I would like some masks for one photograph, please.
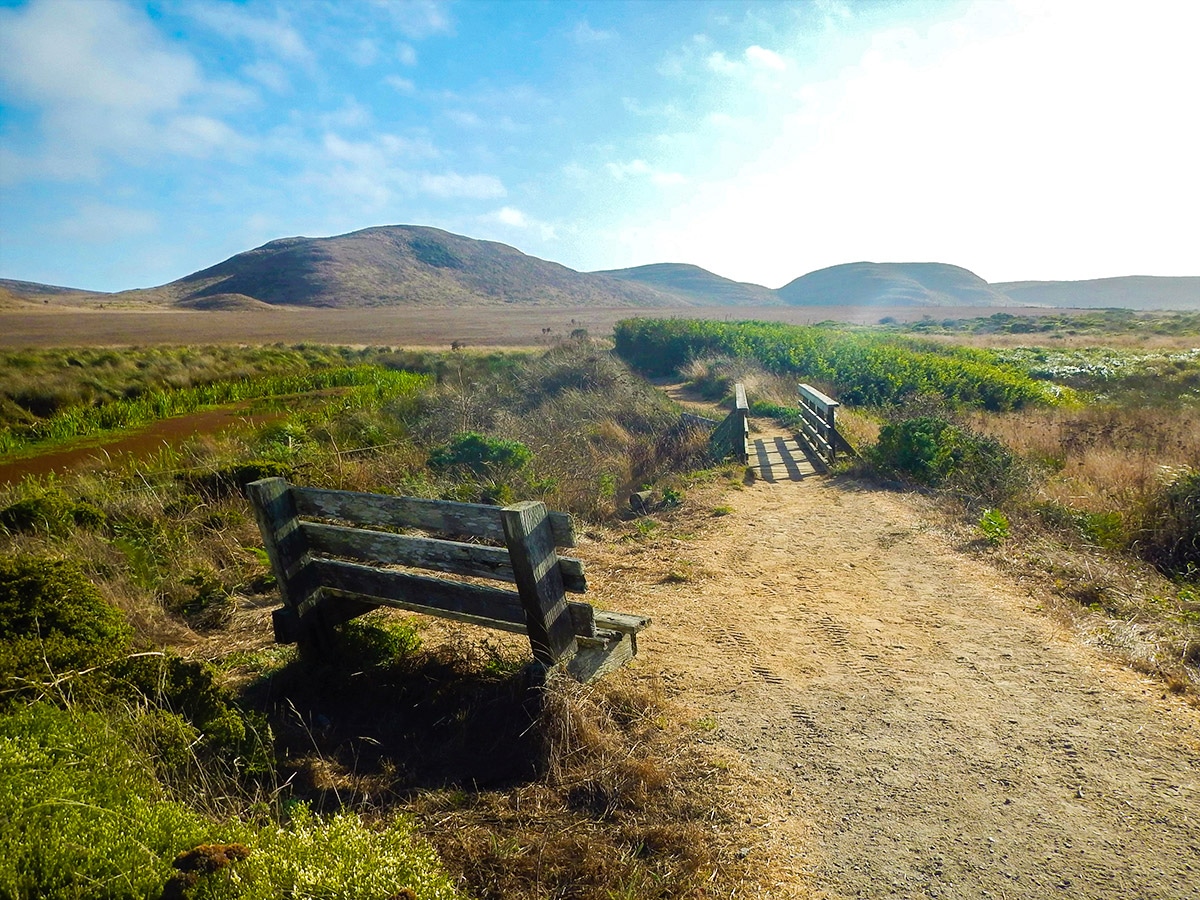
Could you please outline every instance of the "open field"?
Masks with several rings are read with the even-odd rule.
[[[917,321],[930,314],[938,318],[959,318],[1004,312],[1015,315],[1035,315],[1049,311],[1031,308],[830,307],[693,307],[664,310],[589,307],[488,309],[445,308],[441,309],[213,311],[117,310],[44,309],[0,310],[0,348],[110,346],[132,346],[203,343],[250,343],[317,341],[321,343],[445,348],[455,341],[471,346],[520,347],[545,343],[548,336],[560,337],[577,328],[586,328],[593,338],[609,335],[616,321],[641,315],[674,318],[702,318],[731,321],[749,319],[805,325],[827,320],[870,325],[887,316],[898,321]],[[1059,316],[1073,311],[1054,310]]]

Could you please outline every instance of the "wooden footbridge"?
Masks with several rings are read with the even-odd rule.
[[[753,430],[749,414],[749,405],[743,384],[737,383],[735,389],[733,407],[728,416],[714,428],[710,441],[713,456],[719,459],[734,458],[746,465],[757,479],[771,483],[781,481],[798,481],[808,477],[826,474],[840,452],[854,452],[836,429],[836,413],[839,403],[806,384],[798,384],[799,416],[795,430],[782,431],[776,426],[766,431]]]

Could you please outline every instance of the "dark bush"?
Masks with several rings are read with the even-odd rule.
[[[517,441],[496,439],[474,432],[466,432],[458,435],[448,443],[437,448],[429,456],[429,467],[439,473],[456,470],[469,472],[480,477],[494,476],[517,471],[524,467],[532,459],[532,453],[525,445]]]
[[[999,441],[976,433],[939,417],[925,416],[886,425],[881,429],[877,443],[868,453],[868,460],[878,468],[895,473],[923,485],[949,487],[965,491],[990,501],[996,501],[1012,494],[1019,485],[1018,467],[1012,455]]]
[[[45,682],[62,673],[92,669],[112,661],[128,651],[131,631],[120,612],[106,602],[94,585],[73,565],[65,561],[23,556],[0,557],[0,690],[12,689],[14,680]]]
[[[1200,579],[1200,471],[1186,470],[1163,482],[1144,510],[1138,543],[1142,555],[1169,576]]]
[[[232,691],[221,683],[219,671],[207,661],[185,659],[171,652],[130,655],[113,665],[105,687],[109,697],[121,697],[180,717],[199,733],[202,741],[189,749],[191,753],[217,757],[243,771],[270,771],[268,730],[258,717],[247,713],[238,706]]]
[[[270,460],[252,460],[220,468],[212,472],[198,473],[188,473],[180,476],[180,480],[190,485],[210,499],[222,499],[239,493],[243,495],[248,484],[261,479],[273,477],[293,478],[294,470],[291,466]]]

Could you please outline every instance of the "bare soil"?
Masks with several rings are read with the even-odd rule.
[[[1149,679],[1100,654],[1043,611],[1036,597],[928,520],[913,497],[838,478],[811,476],[689,498],[667,538],[596,542],[582,547],[597,605],[648,614],[654,618],[629,677],[660,677],[717,751],[746,773],[745,790],[756,795],[758,844],[745,852],[773,870],[777,885],[762,897],[1054,898],[1200,898],[1200,712]],[[717,503],[731,512],[714,516]]]

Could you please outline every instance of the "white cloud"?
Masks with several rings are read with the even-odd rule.
[[[741,66],[739,63],[729,60],[723,52],[717,51],[709,55],[706,59],[706,63],[709,69],[720,74],[735,74],[741,70]]]
[[[449,110],[445,114],[448,119],[457,125],[464,128],[478,128],[483,125],[483,121],[478,115],[473,112],[464,110]]]
[[[606,164],[605,168],[613,179],[619,182],[635,178],[647,178],[654,184],[661,187],[672,186],[686,183],[687,179],[681,174],[677,172],[658,170],[642,159],[635,159],[628,162],[611,162]]]
[[[203,83],[197,66],[192,58],[163,44],[147,20],[135,17],[127,8],[104,0],[82,4],[51,0],[42,0],[22,9],[2,11],[0,21],[0,76],[27,99],[50,108],[88,106],[140,115],[174,108],[188,95],[198,90]]]
[[[787,60],[778,53],[757,45],[752,45],[743,52],[741,60],[730,59],[724,52],[718,51],[709,54],[704,61],[708,69],[719,74],[729,76],[741,76],[753,73],[780,73],[786,71],[788,67]]]
[[[548,223],[532,218],[519,209],[511,206],[505,206],[481,218],[481,222],[488,224],[497,224],[525,231],[533,231],[543,240],[555,240],[557,236],[555,227]]]
[[[439,174],[425,174],[420,177],[419,182],[420,189],[425,193],[442,198],[492,199],[506,196],[507,192],[502,182],[496,177],[489,175],[464,175],[453,172]]]
[[[208,116],[188,115],[175,117],[168,122],[164,134],[164,143],[169,149],[182,154],[197,157],[207,157],[220,150],[232,152],[246,150],[250,145],[225,123]]]
[[[586,20],[580,20],[572,31],[572,38],[578,44],[583,45],[607,42],[617,37],[615,32],[593,28]]]
[[[163,40],[148,19],[125,6],[104,0],[82,3],[41,0],[21,9],[0,11],[0,79],[10,88],[13,105],[27,105],[37,111],[43,145],[22,151],[8,148],[19,175],[64,178],[94,177],[103,172],[112,154],[126,161],[150,162],[161,153],[203,154],[220,147],[247,146],[245,141],[235,141],[232,130],[209,114],[192,108],[201,99],[240,104],[248,100],[245,90],[205,80],[193,58]]]
[[[290,90],[292,84],[285,68],[277,63],[266,60],[259,60],[242,67],[242,74],[276,93],[284,93]]]
[[[775,286],[814,268],[858,259],[943,261],[968,266],[989,280],[1096,277],[1125,274],[1195,274],[1196,229],[1190,217],[1200,205],[1200,134],[1191,115],[1200,65],[1192,44],[1200,28],[1200,4],[1149,5],[1135,14],[1120,6],[1022,3],[978,3],[870,36],[854,35],[837,47],[826,81],[792,66],[780,70],[761,55],[760,75],[782,90],[747,93],[744,78],[713,79],[706,116],[711,124],[740,123],[719,152],[696,141],[662,149],[655,166],[689,173],[691,188],[672,208],[638,206],[637,223],[613,232],[621,264],[676,258]],[[722,74],[753,75],[749,50],[742,60],[708,52],[702,64]],[[615,180],[645,177],[650,166],[614,163],[607,170]],[[791,46],[781,46],[780,60],[797,59]],[[856,61],[841,63],[853,46],[860,47]]]
[[[521,228],[528,227],[529,221],[523,212],[511,206],[505,206],[495,212],[494,216],[499,223]]]
[[[225,38],[237,38],[247,41],[259,49],[291,62],[311,63],[312,53],[299,33],[288,22],[281,9],[277,9],[275,19],[260,18],[240,7],[231,4],[197,3],[185,9],[191,18]]]
[[[353,44],[347,55],[357,66],[366,67],[373,65],[379,58],[380,54],[377,44],[369,38],[362,38]]]
[[[448,3],[431,0],[371,0],[372,6],[388,15],[398,29],[408,38],[418,40],[440,34],[453,34],[454,24],[448,10]]]
[[[418,55],[416,50],[411,44],[405,43],[397,44],[395,56],[397,60],[403,65],[411,67],[418,65]]]
[[[757,45],[752,45],[745,50],[745,57],[750,66],[777,71],[783,71],[787,69],[787,63],[785,59],[775,52]]]
[[[440,155],[437,149],[426,140],[385,134],[366,140],[350,140],[329,131],[323,137],[319,153],[309,159],[309,170],[304,179],[337,199],[342,209],[357,205],[364,214],[377,214],[405,197],[424,195],[445,199],[463,199],[486,200],[504,197],[507,192],[502,182],[494,176],[483,174],[462,174],[454,171],[432,172],[427,170],[428,161]]]
[[[403,94],[412,95],[416,93],[417,89],[415,84],[412,80],[395,75],[389,75],[384,78],[384,83]]]
[[[326,129],[349,128],[359,128],[370,124],[373,118],[372,110],[352,97],[348,97],[340,108],[321,114],[318,119],[321,126]]]

